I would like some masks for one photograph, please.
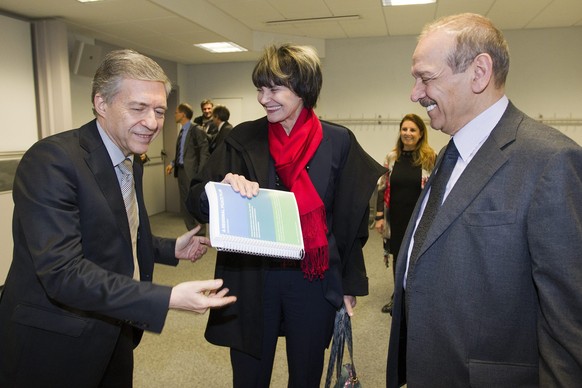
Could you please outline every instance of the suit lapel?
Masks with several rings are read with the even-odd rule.
[[[93,174],[96,182],[110,207],[113,215],[117,221],[123,236],[131,246],[131,239],[125,207],[116,174],[110,157],[105,146],[102,141],[98,131],[95,120],[90,123],[80,128],[79,140],[81,148],[86,151],[85,158],[86,164]]]
[[[508,160],[506,149],[516,138],[516,130],[523,117],[511,103],[505,113],[488,138],[465,169],[448,196],[435,218],[428,233],[424,244],[419,253],[419,260],[427,249],[433,244],[462,213],[479,194],[495,174]],[[416,205],[420,204],[426,194],[425,190]],[[419,210],[415,209],[415,221]]]

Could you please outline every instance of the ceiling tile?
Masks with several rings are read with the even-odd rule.
[[[502,2],[498,1],[495,3],[487,15],[496,25],[499,28],[503,30],[516,29],[523,28],[553,0],[513,0]]]
[[[440,0],[435,4],[404,7],[382,7],[379,0],[134,0],[109,0],[99,3],[82,4],[72,0],[0,0],[0,10],[28,18],[57,18],[66,22],[70,31],[120,47],[133,47],[147,54],[184,63],[203,63],[254,60],[260,52],[216,55],[189,48],[195,43],[238,39],[255,48],[254,32],[271,35],[274,41],[312,39],[362,38],[382,36],[417,35],[425,24],[440,16],[464,12],[473,12],[489,16],[500,29],[536,28],[582,26],[582,0]],[[295,18],[310,18],[348,15],[359,14],[362,19],[345,21],[325,21],[272,26],[266,24],[267,21]]]
[[[530,21],[525,27],[532,28],[544,28],[581,25],[582,21],[582,1],[578,0],[554,0]]]

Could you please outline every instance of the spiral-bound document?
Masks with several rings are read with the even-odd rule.
[[[209,233],[212,246],[218,250],[238,252],[256,255],[301,260],[304,255],[304,248],[299,213],[295,197],[292,192],[266,189],[259,189],[259,194],[251,199],[245,197],[234,191],[230,185],[214,182],[208,182],[205,187],[210,207]]]

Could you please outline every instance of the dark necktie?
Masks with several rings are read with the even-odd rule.
[[[409,262],[411,267],[416,262],[420,250],[425,240],[431,225],[438,211],[442,204],[447,183],[459,157],[459,153],[452,139],[451,139],[445,151],[443,159],[437,172],[431,184],[431,188],[429,197],[420,221],[414,235],[414,243]]]
[[[174,163],[176,168],[182,162],[182,158],[181,157],[183,152],[181,142],[182,144],[182,138],[184,131],[183,127],[179,133],[176,146],[175,161]]]
[[[133,175],[133,169],[131,160],[127,158],[121,163],[117,165],[122,174],[121,183],[121,190],[125,206],[129,224],[132,243],[132,250],[134,265],[134,279],[139,279],[139,270],[137,258],[137,236],[139,224],[138,208]]]

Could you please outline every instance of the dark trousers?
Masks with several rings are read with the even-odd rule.
[[[124,324],[113,352],[111,359],[99,386],[102,388],[131,388],[133,380],[133,351],[134,347],[133,334],[133,327]]]
[[[323,297],[322,281],[305,279],[300,269],[283,268],[266,271],[263,296],[264,325],[262,355],[259,359],[234,349],[230,352],[233,371],[233,388],[269,388],[277,342],[279,335],[285,336],[289,377],[288,388],[319,388],[322,375],[325,350],[329,343],[332,335],[336,309]]]
[[[194,229],[198,225],[202,226],[200,230],[197,234],[203,236],[206,234],[206,224],[201,224],[191,215],[187,209],[185,202],[188,196],[191,181],[185,171],[183,166],[176,166],[180,198],[180,212],[184,220],[187,229],[190,230]]]

